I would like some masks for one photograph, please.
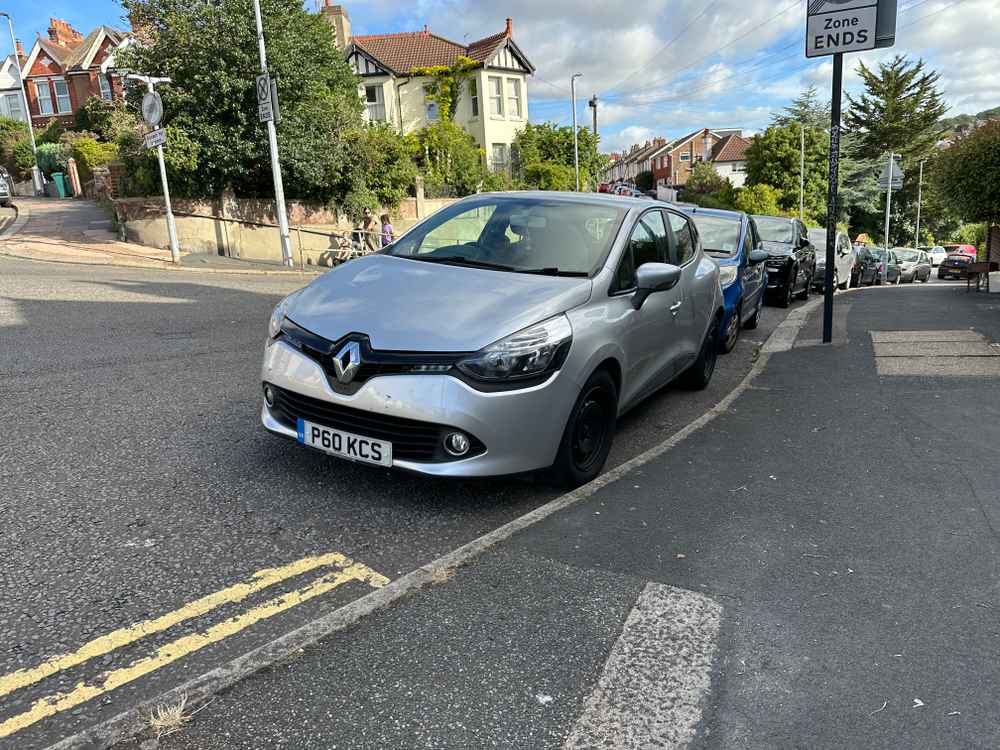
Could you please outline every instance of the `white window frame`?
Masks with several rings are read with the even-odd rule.
[[[105,101],[113,101],[113,89],[108,75],[103,73],[99,73],[98,78],[100,94],[100,98]]]
[[[500,142],[491,144],[491,153],[492,167],[494,171],[506,170],[510,162],[510,144]],[[502,160],[496,159],[498,147],[502,153]]]
[[[54,101],[48,79],[37,79],[34,81],[36,94],[36,99],[38,110],[40,116],[51,116],[55,114]]]
[[[688,152],[682,152],[679,157],[680,162],[690,162],[691,158],[691,154]]]
[[[387,122],[387,115],[382,84],[364,84],[365,93],[364,98],[366,109],[366,116],[369,122]],[[374,101],[368,98],[369,90],[374,90],[375,95]]]
[[[523,119],[523,111],[521,101],[521,81],[516,78],[507,78],[506,82],[507,88],[507,111],[509,116],[513,119]]]
[[[24,111],[20,93],[10,93],[3,96],[4,105],[2,114],[16,120],[26,120]]]
[[[479,116],[479,106],[478,83],[477,79],[474,77],[469,80],[469,89],[472,117],[475,118]]]
[[[63,78],[52,78],[53,88],[56,99],[56,107],[58,115],[68,114],[72,112],[72,102],[68,82]],[[65,89],[65,94],[60,94],[59,89],[60,83]],[[65,98],[65,110],[63,107],[63,101]]]
[[[503,79],[501,76],[488,76],[488,95],[490,106],[490,117],[500,119],[504,118],[504,102]]]

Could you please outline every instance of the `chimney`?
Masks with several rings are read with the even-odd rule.
[[[342,50],[350,44],[351,40],[351,24],[347,10],[342,5],[330,5],[330,0],[324,0],[320,13],[327,21],[331,26],[334,32],[336,46]]]
[[[50,18],[50,26],[47,31],[50,41],[62,47],[73,46],[83,41],[83,36],[68,23],[60,19]]]
[[[506,20],[506,28],[505,35],[508,39],[512,37],[512,18],[508,17]]]
[[[425,35],[428,35],[429,33],[428,25],[426,24],[424,24],[422,33]]]
[[[21,40],[15,40],[15,53],[19,64],[22,68],[26,61],[26,58]]]

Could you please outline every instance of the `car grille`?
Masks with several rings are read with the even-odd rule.
[[[283,416],[290,426],[296,424],[299,418],[335,429],[392,443],[394,459],[430,463],[456,460],[443,449],[443,437],[455,429],[436,424],[352,408],[316,399],[271,385],[275,395],[272,410],[278,412],[277,416]],[[474,436],[468,435],[472,445],[469,452],[461,458],[466,458],[480,454],[485,451],[485,446]]]

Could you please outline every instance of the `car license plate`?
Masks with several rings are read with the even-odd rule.
[[[334,455],[356,461],[392,467],[392,443],[365,437],[297,419],[297,438],[298,442]]]

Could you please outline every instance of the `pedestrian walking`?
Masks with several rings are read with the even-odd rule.
[[[390,244],[394,241],[394,229],[392,225],[388,214],[385,213],[380,216],[381,227],[382,227],[381,240],[382,248]]]
[[[371,209],[365,208],[364,210],[362,226],[362,238],[364,249],[366,253],[374,252],[379,249],[379,229]]]

